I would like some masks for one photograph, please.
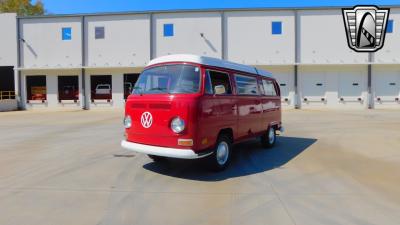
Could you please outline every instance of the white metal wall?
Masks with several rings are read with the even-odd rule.
[[[340,9],[333,10],[303,10],[299,11],[299,15],[300,43],[298,50],[300,54],[300,62],[308,64],[364,64],[368,62],[368,53],[357,53],[348,47],[344,25],[342,17],[342,13]]]
[[[20,31],[21,37],[26,41],[21,43],[22,66],[28,68],[72,68],[81,67],[81,45],[81,26],[80,17],[61,17],[59,18],[45,18],[25,19],[21,19]],[[62,27],[72,27],[72,40],[62,40]]]
[[[150,61],[150,15],[116,15],[114,16],[90,16],[85,18],[86,26],[86,32],[87,36],[85,41],[87,66],[92,67],[142,67]],[[104,27],[105,33],[105,39],[95,39],[95,27]]]
[[[221,23],[221,13],[216,13],[205,12],[203,13],[169,13],[155,14],[153,24],[153,46],[154,56],[157,57],[170,54],[184,53],[188,53],[213,57],[220,58],[222,57],[221,46],[222,42]],[[164,24],[173,24],[174,35],[169,37],[164,37]],[[203,38],[201,35],[202,32]]]
[[[0,66],[15,66],[17,63],[17,53],[16,48],[17,50],[16,31],[16,14],[14,13],[3,13],[5,14],[0,14],[0,28],[1,32],[0,45]]]
[[[393,33],[387,33],[385,37],[385,41],[384,45],[382,49],[375,53],[375,62],[380,63],[400,63],[400,39],[399,35],[400,31],[400,9],[390,9],[389,19],[394,21]]]
[[[226,56],[228,60],[234,61],[240,63],[257,65],[280,64],[291,64],[295,62],[295,56],[294,52],[295,42],[294,11],[245,11],[243,12],[229,12],[225,13],[226,40]],[[273,21],[278,21],[282,22],[282,34],[276,35],[272,35],[272,30],[271,25]]]

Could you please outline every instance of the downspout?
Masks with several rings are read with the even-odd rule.
[[[300,109],[301,107],[301,102],[298,87],[298,65],[300,62],[300,56],[299,47],[301,46],[299,33],[300,31],[300,22],[298,19],[298,11],[296,10],[294,10],[294,16],[295,22],[294,20],[295,27],[295,31],[294,55],[295,59],[294,72],[294,93],[295,91],[294,98],[294,105],[295,109]]]
[[[86,70],[85,72],[86,60],[85,41],[86,34],[85,29],[85,16],[81,16],[81,59],[81,76],[82,82],[82,97],[83,102],[82,109],[87,110],[89,109],[89,107],[86,94],[86,81],[85,76]]]
[[[367,82],[368,86],[367,91],[368,91],[367,96],[367,108],[369,109],[373,109],[374,107],[374,101],[372,93],[372,63],[374,60],[374,53],[368,53],[368,63]]]
[[[22,96],[22,76],[20,68],[21,68],[21,57],[20,48],[21,50],[20,43],[21,42],[20,39],[21,39],[20,34],[20,17],[19,19],[17,15],[16,22],[17,36],[16,34],[17,42],[17,77],[18,81],[17,88],[17,92],[18,92],[16,97],[18,102],[18,108],[21,109],[25,109]]]

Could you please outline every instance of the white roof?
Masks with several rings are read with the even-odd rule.
[[[254,68],[256,67],[236,63],[228,61],[210,57],[194,55],[190,54],[173,54],[175,55],[170,55],[159,57],[150,61],[148,65],[149,66],[161,63],[174,62],[189,62],[218,67],[226,68],[234,70],[241,71],[254,74],[257,74],[268,77],[272,77],[271,73],[260,69]]]

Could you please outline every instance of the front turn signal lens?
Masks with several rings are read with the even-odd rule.
[[[193,146],[193,139],[178,139],[178,145],[183,146],[189,147]]]

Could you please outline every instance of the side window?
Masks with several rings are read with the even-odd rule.
[[[249,95],[258,95],[258,87],[257,79],[254,77],[245,76],[241,75],[235,75],[235,79],[237,87],[237,90],[238,94]]]
[[[208,70],[207,73],[211,82],[209,82],[211,86],[211,90],[209,90],[206,89],[206,93],[209,93],[207,92],[211,91],[212,95],[213,93],[214,95],[215,87],[220,85],[224,86],[225,90],[225,94],[232,94],[232,90],[229,77],[229,74],[222,72],[212,71]],[[206,82],[206,86],[207,88],[207,84]],[[207,83],[207,78],[206,81]]]
[[[258,85],[259,85],[259,89],[262,95],[266,95],[263,85],[262,80],[259,80]]]
[[[212,94],[214,93],[213,90],[211,81],[209,72],[208,72],[205,77],[205,93],[208,94]]]
[[[393,33],[393,24],[394,24],[393,20],[388,20],[387,24],[387,28],[386,32],[389,33]]]
[[[62,40],[72,40],[72,28],[70,27],[66,27],[62,28]]]
[[[170,37],[174,36],[174,25],[172,24],[164,24],[163,29],[164,27],[163,32],[163,36],[166,37]]]
[[[105,28],[103,27],[95,27],[95,39],[104,39],[105,37]]]
[[[275,88],[275,87],[272,81],[268,80],[263,80],[263,85],[265,93],[265,95],[272,96],[277,96],[277,94]]]
[[[272,35],[281,35],[282,33],[282,22],[280,21],[272,21],[271,26]]]

